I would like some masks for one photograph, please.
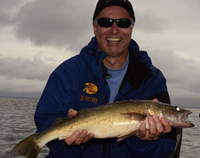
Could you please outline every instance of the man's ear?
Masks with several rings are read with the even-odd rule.
[[[93,29],[95,36],[96,34],[97,26],[93,21]]]
[[[135,25],[135,23],[134,23],[132,24],[131,25],[132,30],[133,29]]]

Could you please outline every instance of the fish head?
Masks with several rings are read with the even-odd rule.
[[[190,128],[196,126],[188,120],[188,116],[192,113],[192,111],[184,109],[185,108],[181,108],[177,106],[175,106],[163,104],[162,108],[160,112],[161,113],[160,115],[164,118],[170,123],[172,127],[183,128]]]

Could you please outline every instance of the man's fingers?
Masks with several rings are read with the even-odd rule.
[[[90,133],[89,135],[87,131],[88,130],[82,130],[81,132],[77,131],[75,132],[70,136],[65,139],[66,144],[69,145],[79,145],[83,143],[87,142],[94,137],[94,134]],[[72,109],[71,108],[68,112],[68,116],[71,117],[75,117],[78,113],[76,110]]]
[[[86,136],[82,142],[85,143],[92,139],[95,135],[92,133],[90,133],[87,135]]]
[[[171,126],[168,121],[166,121],[163,117],[161,120],[164,130],[163,134],[164,133],[168,133],[171,132],[172,129]]]
[[[149,130],[150,132],[149,133],[150,137],[156,137],[157,135],[156,136],[157,132],[156,125],[155,126],[154,120],[152,116],[149,116],[148,121],[149,126]]]
[[[72,145],[78,137],[80,133],[81,132],[77,131],[75,132],[70,136],[65,139],[66,144],[68,145]]]
[[[76,110],[72,109],[71,108],[68,112],[68,116],[71,117],[75,117],[76,116],[78,112]]]
[[[69,145],[79,145],[83,143],[85,143],[92,139],[94,136],[94,134],[92,133],[86,134],[88,133],[87,130],[84,130],[80,132],[78,131],[74,132],[73,134],[65,139],[66,144]]]
[[[73,145],[78,145],[82,144],[82,143],[85,138],[87,134],[87,132],[88,131],[84,130],[78,135],[77,139],[73,142]]]
[[[157,115],[153,115],[154,120],[157,132],[158,137],[159,136],[163,134],[164,133],[164,129],[162,124],[158,116]]]
[[[140,127],[138,135],[140,135],[138,136],[144,138],[146,134],[146,124],[143,122]]]
[[[153,101],[157,101],[158,103],[158,99],[154,98]]]
[[[153,139],[149,137],[149,131],[150,130],[146,129],[146,123],[143,122],[141,125],[138,133],[136,133],[136,136],[142,140],[151,140]]]

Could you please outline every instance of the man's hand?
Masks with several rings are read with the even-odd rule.
[[[148,118],[149,129],[146,129],[146,123],[143,122],[140,127],[139,132],[135,135],[139,138],[143,140],[156,140],[158,139],[160,135],[167,133],[169,133],[171,130],[172,129],[171,126],[168,121],[167,121],[163,118],[162,117],[161,121],[157,115],[153,115]],[[153,99],[154,101],[158,101],[157,99]]]
[[[71,145],[79,145],[83,143],[85,143],[92,139],[95,136],[93,135],[95,134],[91,133],[88,134],[87,130],[82,130],[81,132],[77,131],[76,131],[70,136],[66,138],[65,139],[66,144]],[[71,117],[75,117],[77,115],[77,111],[72,109],[71,108],[68,112],[68,116]]]

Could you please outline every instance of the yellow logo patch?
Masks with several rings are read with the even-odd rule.
[[[93,94],[97,93],[98,89],[96,85],[92,83],[85,83],[83,86],[83,91],[87,93],[88,94]]]

